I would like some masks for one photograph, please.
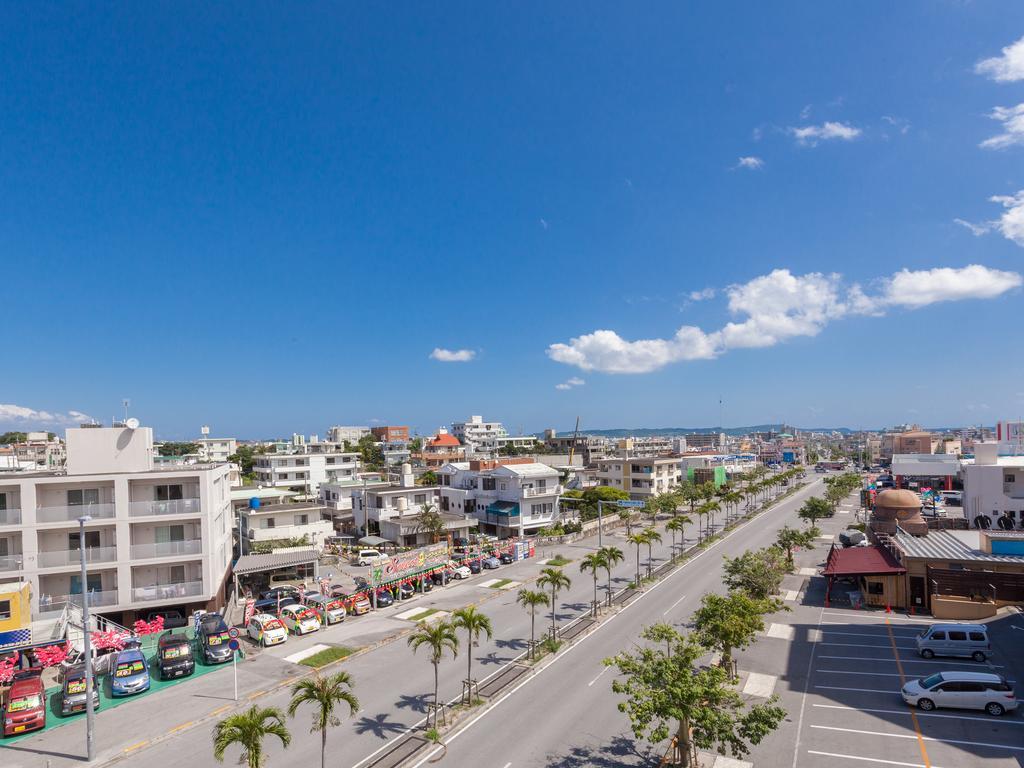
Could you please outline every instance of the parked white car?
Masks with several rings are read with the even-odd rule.
[[[387,561],[390,559],[389,555],[375,550],[359,550],[356,560],[356,564],[360,566],[368,566]]]
[[[1018,707],[1013,686],[1003,678],[995,674],[976,672],[944,671],[905,684],[901,691],[904,702],[925,711],[930,711],[936,708],[956,708],[982,710],[993,716],[999,716]]]
[[[465,579],[470,577],[472,573],[468,566],[458,564],[454,562],[449,563],[453,577],[459,579]]]
[[[310,609],[304,606],[296,605],[290,605],[282,608],[280,615],[282,621],[290,632],[297,635],[301,635],[319,631],[321,624],[316,614]]]
[[[288,637],[288,630],[280,619],[268,614],[255,614],[247,625],[247,635],[263,647],[284,643]]]

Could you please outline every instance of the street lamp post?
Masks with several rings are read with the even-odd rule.
[[[93,519],[88,514],[77,519],[80,528],[79,547],[80,556],[83,635],[83,648],[85,659],[86,702],[86,721],[87,761],[92,762],[95,758],[93,693],[94,687],[93,662],[91,653],[90,620],[88,600],[85,536],[85,524]]]

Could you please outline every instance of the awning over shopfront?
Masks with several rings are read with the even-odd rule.
[[[496,501],[487,506],[486,511],[491,514],[506,516],[519,516],[519,506],[516,502],[502,501]]]
[[[358,544],[373,547],[377,547],[392,543],[386,539],[373,535],[363,537],[358,540]]]
[[[842,548],[838,548],[833,545],[829,553],[823,575],[831,577],[894,574],[907,573],[905,569],[886,548],[878,546]]]
[[[317,551],[311,548],[295,551],[245,555],[239,558],[234,565],[233,571],[236,576],[268,571],[304,564],[316,563],[318,559]]]

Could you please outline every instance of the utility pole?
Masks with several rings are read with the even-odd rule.
[[[80,555],[83,637],[83,648],[85,659],[86,702],[86,719],[87,761],[91,763],[95,759],[93,694],[94,686],[93,662],[91,653],[90,618],[88,600],[85,534],[85,523],[92,521],[92,516],[87,515],[77,518],[80,527],[79,548]]]

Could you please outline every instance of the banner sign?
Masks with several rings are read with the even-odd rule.
[[[371,566],[368,575],[368,583],[374,587],[413,576],[423,571],[443,566],[450,560],[448,545],[446,542],[431,545],[408,552],[397,554],[385,562]]]

